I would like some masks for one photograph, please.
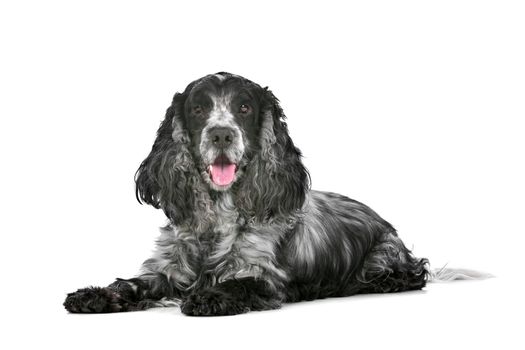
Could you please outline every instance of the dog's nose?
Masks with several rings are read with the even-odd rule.
[[[223,148],[227,147],[233,142],[234,138],[234,132],[231,128],[223,127],[217,127],[210,130],[210,138],[214,145],[219,148]]]

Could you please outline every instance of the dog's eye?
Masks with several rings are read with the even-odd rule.
[[[250,106],[246,104],[242,104],[239,108],[239,113],[244,114],[246,114],[250,112],[251,108]]]
[[[192,111],[195,115],[199,115],[202,114],[202,107],[199,105],[197,105],[192,107]]]

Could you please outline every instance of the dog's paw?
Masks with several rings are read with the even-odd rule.
[[[223,292],[210,289],[202,290],[190,295],[182,302],[181,309],[182,313],[191,316],[215,316],[234,315],[249,312],[250,308],[235,300],[229,295]]]
[[[128,304],[126,301],[121,298],[120,294],[108,288],[91,287],[89,288],[80,289],[75,292],[68,294],[63,304],[66,309],[67,310],[72,313],[104,313],[126,311]]]

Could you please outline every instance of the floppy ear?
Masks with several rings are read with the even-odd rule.
[[[254,156],[246,168],[245,174],[237,189],[236,204],[243,215],[250,220],[258,222],[264,222],[280,216],[283,217],[295,213],[302,208],[310,182],[309,174],[301,161],[301,151],[295,147],[288,133],[287,125],[284,120],[285,116],[277,98],[266,88],[264,92],[261,114],[260,149]]]
[[[205,231],[214,215],[211,209],[212,204],[208,192],[196,167],[189,148],[189,136],[185,129],[183,116],[184,110],[184,104],[187,94],[178,94],[174,96],[172,104],[167,110],[165,119],[161,124],[151,151],[147,158],[142,162],[135,175],[136,189],[136,195],[139,202],[143,202],[162,209],[168,217],[174,224],[181,225],[187,224],[199,231]]]

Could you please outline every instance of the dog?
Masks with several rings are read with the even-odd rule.
[[[270,90],[238,75],[221,72],[192,81],[182,93],[176,93],[159,128],[151,151],[135,174],[137,200],[164,210],[169,222],[161,231],[154,255],[143,263],[139,275],[129,279],[118,279],[107,287],[90,287],[68,294],[63,306],[71,313],[99,313],[144,310],[152,307],[179,305],[183,314],[194,316],[235,315],[251,311],[277,309],[284,303],[368,293],[388,293],[423,289],[431,276],[428,259],[415,257],[402,241],[393,226],[364,204],[336,193],[310,190],[310,175],[301,160],[301,153],[289,136],[285,116],[278,100]]]

